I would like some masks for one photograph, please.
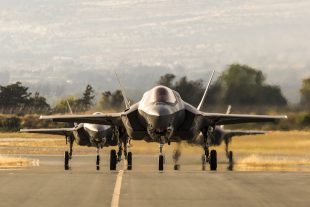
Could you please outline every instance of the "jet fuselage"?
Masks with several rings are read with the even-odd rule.
[[[128,115],[122,120],[125,121],[124,125],[128,127],[128,121],[131,125],[127,129],[128,134],[131,138],[136,139],[142,138],[147,141],[155,141],[159,142],[163,137],[168,141],[175,141],[181,139],[193,139],[195,133],[192,133],[194,121],[195,121],[194,117],[188,117],[186,110],[186,106],[187,104],[183,101],[178,93],[164,86],[157,86],[144,93],[142,100],[137,105],[132,107],[134,109],[132,113],[137,113],[135,118],[138,118],[139,122],[139,127],[135,127],[132,125],[138,125],[131,120],[131,115],[129,111]],[[185,135],[187,137],[182,137]],[[182,131],[182,127],[184,128]]]

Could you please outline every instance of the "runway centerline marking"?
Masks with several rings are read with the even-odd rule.
[[[111,205],[111,207],[118,207],[119,205],[119,200],[121,188],[123,174],[124,172],[124,170],[120,170],[117,176],[117,177],[114,189]]]

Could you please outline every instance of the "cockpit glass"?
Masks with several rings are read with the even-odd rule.
[[[175,103],[176,101],[176,99],[174,93],[170,90],[164,87],[160,87],[162,86],[158,87],[157,87],[152,91],[151,102],[155,102],[170,103]]]

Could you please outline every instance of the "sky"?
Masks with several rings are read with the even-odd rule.
[[[215,69],[219,75],[229,64],[235,63],[246,64],[263,71],[267,78],[267,83],[280,85],[283,92],[292,104],[299,101],[299,91],[302,79],[310,76],[310,0],[293,1],[289,0],[223,0],[219,1],[203,0],[63,0],[0,0],[0,85],[20,81],[30,86],[32,90],[37,90],[52,99],[58,96],[78,94],[89,83],[93,83],[98,91],[115,90],[117,86],[112,71],[116,70],[130,91],[144,91],[153,85],[159,77],[167,72],[172,72],[179,76],[186,75],[194,79],[201,78],[207,81],[211,70]]]

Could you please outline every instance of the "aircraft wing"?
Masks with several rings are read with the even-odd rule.
[[[46,120],[50,120],[54,122],[68,122],[87,123],[95,124],[108,125],[115,125],[119,126],[122,125],[121,117],[121,113],[108,113],[107,114],[103,114],[83,115],[58,115],[44,116],[40,116],[40,119]]]
[[[20,132],[35,133],[44,134],[61,135],[70,136],[72,133],[74,129],[75,128],[55,128],[51,129],[21,129]]]
[[[201,113],[206,124],[219,125],[239,124],[247,123],[260,122],[276,122],[282,119],[287,119],[287,115],[279,116],[259,115],[253,115],[235,114],[231,114],[211,113],[203,113],[204,112]]]
[[[265,134],[269,132],[267,131],[251,130],[224,130],[226,136],[227,135],[231,137],[234,136],[239,136],[252,135]]]

